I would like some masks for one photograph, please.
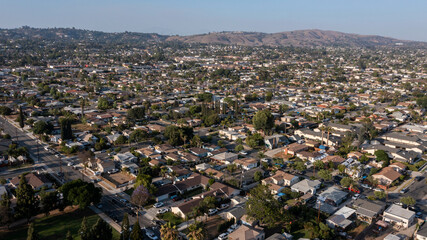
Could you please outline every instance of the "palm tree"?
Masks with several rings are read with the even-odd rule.
[[[329,139],[330,133],[333,133],[333,129],[332,128],[328,126],[326,129],[327,131],[327,145],[329,145]]]
[[[324,132],[326,129],[326,127],[322,125],[319,129],[320,129],[322,135],[321,140],[321,144],[323,145],[324,136]]]
[[[188,235],[186,236],[190,239],[188,240],[203,240],[207,238],[207,232],[204,224],[200,222],[194,222],[196,223],[192,224],[188,227],[189,231]]]
[[[160,230],[161,238],[163,240],[173,240],[180,239],[179,233],[175,226],[169,222],[163,225],[162,226]]]

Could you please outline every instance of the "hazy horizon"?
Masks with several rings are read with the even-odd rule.
[[[318,1],[314,0],[288,1],[271,0],[262,2],[253,0],[243,1],[230,1],[220,0],[213,2],[205,2],[190,0],[175,1],[171,0],[157,1],[142,1],[130,0],[124,1],[102,0],[83,1],[79,0],[71,1],[43,0],[39,1],[22,0],[2,3],[3,7],[12,11],[4,11],[0,16],[0,28],[18,28],[24,26],[39,28],[73,28],[109,32],[126,32],[155,33],[167,35],[179,35],[183,36],[213,32],[232,31],[275,33],[289,31],[318,29],[365,35],[375,35],[404,40],[427,41],[427,32],[423,31],[427,25],[427,15],[423,14],[427,6],[427,1],[417,0],[406,2],[391,0],[387,1],[383,0],[372,1],[362,0],[355,2],[349,2],[340,0]]]

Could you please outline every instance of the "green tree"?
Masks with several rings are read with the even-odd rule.
[[[273,95],[271,91],[270,91],[266,93],[265,99],[268,103],[269,102],[272,100]]]
[[[97,104],[98,109],[102,110],[106,110],[111,108],[111,106],[107,98],[103,97],[99,97],[98,100],[98,106]]]
[[[58,198],[57,194],[59,194],[55,191],[51,192],[47,192],[43,191],[39,194],[41,198],[42,212],[47,216],[48,216],[50,211],[55,209],[57,206]]]
[[[344,173],[346,168],[346,166],[341,164],[339,166],[338,164],[338,169],[340,173]]]
[[[39,203],[38,198],[35,197],[34,191],[33,189],[27,182],[24,175],[21,175],[20,179],[19,184],[16,190],[16,196],[17,200],[16,204],[15,211],[18,217],[23,217],[27,219],[27,222],[29,222],[30,218],[36,214],[37,214],[38,210]]]
[[[79,233],[81,240],[92,240],[91,238],[91,234],[87,221],[86,217],[84,217],[82,221],[81,226],[79,230]]]
[[[130,234],[129,229],[130,225],[128,215],[126,212],[123,217],[122,226],[121,224],[122,231],[120,236],[120,240],[129,240]]]
[[[83,209],[87,207],[91,204],[98,204],[102,196],[102,190],[98,187],[97,187],[92,183],[85,182],[79,179],[66,183],[59,188],[59,190],[63,195],[66,204],[79,205],[79,208]]]
[[[385,199],[386,197],[386,193],[382,191],[375,191],[374,194],[377,199]]]
[[[90,232],[91,238],[93,240],[111,240],[112,238],[112,229],[110,225],[100,218],[98,218],[97,222],[94,224]]]
[[[36,134],[49,134],[51,133],[53,129],[53,125],[49,122],[42,121],[38,121],[34,124],[33,131]]]
[[[120,135],[119,138],[118,136],[114,143],[116,145],[121,145],[127,143],[127,139],[124,135]]]
[[[140,227],[139,222],[140,221],[136,221],[133,226],[133,228],[130,234],[130,239],[133,240],[142,240],[144,239],[143,234]]]
[[[246,143],[249,147],[254,148],[258,148],[262,146],[264,146],[264,139],[261,134],[257,133],[254,133],[254,134],[247,137],[246,139]]]
[[[227,170],[231,173],[235,172],[237,170],[237,166],[234,164],[231,164],[227,165]]]
[[[72,126],[73,119],[68,117],[63,117],[65,118],[61,118],[59,122],[60,124],[61,134],[61,138],[64,140],[72,139],[73,138],[72,129],[71,124]]]
[[[22,107],[20,105],[19,110],[19,115],[18,117],[19,125],[22,129],[24,126],[25,117],[22,111]]]
[[[320,170],[325,168],[325,163],[323,161],[319,160],[318,160],[314,162],[314,165],[317,170]]]
[[[236,152],[240,152],[240,151],[244,150],[244,148],[242,144],[238,144],[240,145],[236,145],[235,150]]]
[[[162,225],[160,230],[161,238],[163,240],[175,240],[180,239],[178,229],[177,231],[176,226],[174,226],[169,222],[163,225]]]
[[[196,221],[188,227],[189,232],[186,236],[190,239],[188,240],[204,240],[208,237],[206,228],[204,224],[204,223]]]
[[[390,161],[388,154],[383,150],[378,150],[376,151],[375,152],[376,160],[379,162],[383,162],[385,167],[389,165],[389,159]]]
[[[34,223],[35,222],[31,223],[28,229],[27,236],[27,240],[39,240],[41,239],[37,232],[35,231],[34,227]]]
[[[267,133],[269,131],[274,127],[274,118],[270,111],[271,110],[265,109],[264,110],[258,111],[253,118],[253,124],[256,130],[262,130]]]
[[[409,196],[407,197],[402,197],[400,200],[401,203],[409,206],[414,206],[416,203],[415,199],[413,197]]]
[[[73,240],[72,234],[71,234],[70,230],[67,231],[66,240]]]
[[[297,161],[293,164],[293,168],[301,172],[305,170],[306,170],[307,167],[306,166],[304,163],[305,162],[299,161]]]
[[[263,185],[259,185],[250,191],[250,196],[246,203],[246,213],[251,219],[255,219],[259,220],[261,224],[266,226],[270,228],[278,225],[283,219],[283,214],[281,205],[278,200],[275,199],[271,193],[271,191],[267,186]]]
[[[4,106],[0,106],[0,114],[4,116],[6,115],[10,115],[12,113],[12,109],[8,108],[10,107]]]
[[[263,177],[262,173],[260,171],[256,171],[258,172],[255,172],[254,176],[254,180],[257,182],[261,181]]]
[[[128,121],[132,121],[139,120],[143,119],[145,116],[145,108],[143,107],[134,107],[136,108],[132,108],[127,111],[127,117]]]
[[[340,183],[342,187],[347,188],[351,186],[351,185],[355,183],[353,179],[349,177],[345,177],[341,179]]]
[[[0,217],[1,215],[0,221],[0,225],[7,225],[9,228],[9,224],[12,222],[13,218],[13,214],[11,206],[11,202],[9,196],[7,192],[6,192],[1,196],[0,207]]]
[[[318,172],[319,177],[325,180],[325,181],[329,181],[332,180],[332,176],[330,171],[329,170],[325,170],[323,169]]]

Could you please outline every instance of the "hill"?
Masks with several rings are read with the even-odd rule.
[[[267,34],[269,33],[251,32],[222,32],[196,35],[186,36],[175,36],[167,38],[168,41],[181,41],[187,43],[203,43],[210,44],[214,43],[223,44],[232,44],[248,46],[260,46],[264,45],[271,46],[294,46],[303,47],[326,46],[359,47],[395,45],[397,43],[410,44],[408,45],[420,44],[424,45],[425,43],[410,41],[399,40],[381,36],[352,34],[333,31],[313,30],[296,30],[298,31],[293,31]]]
[[[427,47],[427,42],[419,42],[402,40],[386,37],[371,35],[362,35],[345,33],[333,31],[315,30],[302,30],[274,33],[248,32],[219,32],[204,34],[184,36],[170,36],[153,33],[140,33],[130,32],[112,33],[97,31],[84,30],[72,28],[40,28],[22,27],[14,29],[0,29],[0,41],[13,40],[29,40],[33,42],[49,42],[56,43],[60,42],[67,43],[89,42],[99,44],[129,44],[135,47],[145,43],[154,42],[161,42],[166,43],[170,42],[183,43],[222,44],[227,44],[249,46],[284,46],[307,47],[325,46],[344,47],[361,47],[392,46],[400,43],[406,46],[419,47]]]

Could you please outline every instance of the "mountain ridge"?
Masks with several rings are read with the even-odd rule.
[[[100,43],[111,42],[132,42],[136,43],[147,42],[175,42],[190,43],[213,44],[239,45],[244,46],[283,46],[306,47],[367,47],[384,46],[403,45],[419,47],[427,47],[427,42],[414,41],[408,40],[401,40],[389,37],[385,37],[377,35],[365,35],[327,30],[314,29],[286,31],[275,33],[252,32],[238,31],[226,31],[182,36],[176,35],[165,35],[154,33],[124,32],[117,32],[113,33],[98,31],[69,28],[33,28],[25,26],[25,27],[9,29],[0,29],[0,39],[21,39],[61,41],[72,40],[92,40]]]

